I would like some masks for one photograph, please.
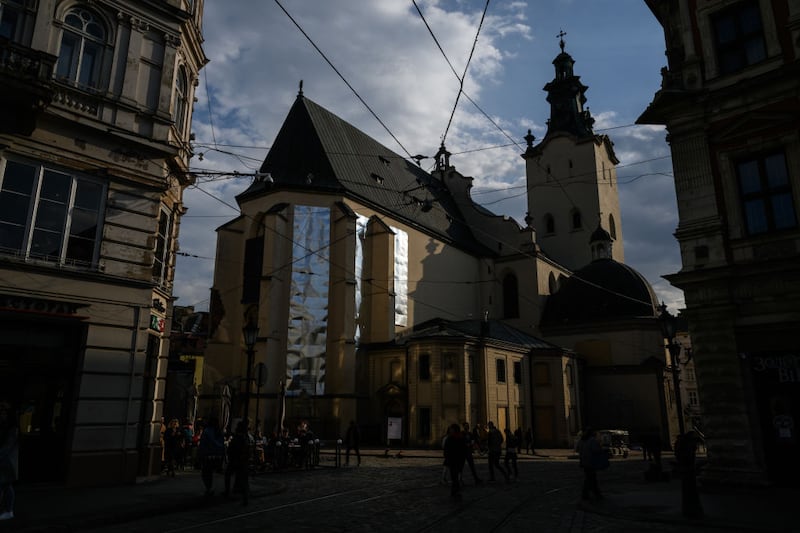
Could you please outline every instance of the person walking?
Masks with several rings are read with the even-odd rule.
[[[234,433],[228,445],[228,463],[225,472],[225,489],[224,496],[229,498],[230,492],[231,478],[235,476],[237,486],[241,487],[243,498],[242,504],[247,506],[249,495],[249,485],[248,474],[250,451],[250,440],[248,432],[248,421],[242,420],[237,425]]]
[[[487,437],[488,455],[489,469],[490,475],[489,482],[495,481],[495,468],[502,473],[507,483],[511,481],[508,473],[504,467],[500,465],[499,461],[502,453],[502,447],[504,439],[502,434],[495,426],[491,420],[488,424],[488,433]]]
[[[476,485],[481,485],[483,482],[477,474],[473,456],[474,449],[478,446],[474,439],[473,433],[470,432],[470,427],[468,423],[464,421],[462,434],[463,433],[466,449],[465,461],[469,466],[472,475]]]
[[[461,481],[461,474],[466,458],[467,444],[458,424],[453,423],[449,428],[447,437],[444,443],[444,448],[445,464],[449,470],[451,480],[450,484],[451,488],[450,495],[455,499],[460,499]]]
[[[521,427],[518,427],[513,433],[514,436],[516,440],[516,445],[517,453],[521,455],[521,449],[523,442],[523,432]]]
[[[205,488],[205,495],[209,496],[213,495],[213,480],[214,472],[219,470],[222,466],[224,459],[225,451],[224,439],[217,417],[210,417],[206,425],[202,430],[198,446],[198,455],[201,467],[201,475]]]
[[[164,457],[166,465],[166,474],[170,477],[175,477],[175,470],[178,461],[181,457],[184,444],[184,433],[180,426],[178,419],[174,418],[169,422],[164,434]]]
[[[346,451],[345,458],[345,465],[349,465],[349,460],[351,449],[354,450],[357,460],[357,464],[361,466],[361,459],[359,447],[360,441],[360,431],[355,421],[351,420],[345,436]]]
[[[16,418],[14,415],[10,402],[0,401],[0,521],[14,518],[15,491],[13,484],[18,478],[18,441],[19,437]]]
[[[526,454],[535,455],[535,451],[533,445],[533,430],[529,427],[525,434]]]
[[[504,461],[504,465],[510,476],[513,467],[514,480],[516,481],[518,477],[518,467],[517,460],[519,445],[519,441],[515,433],[512,433],[509,429],[505,429],[506,441],[506,449]]]
[[[589,500],[592,493],[599,499],[603,498],[598,485],[597,476],[597,466],[602,454],[606,454],[597,438],[597,432],[593,429],[588,427],[583,430],[577,447],[578,449],[580,466],[584,472],[584,480],[582,490],[582,499]]]

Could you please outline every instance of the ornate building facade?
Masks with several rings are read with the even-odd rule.
[[[667,278],[684,291],[703,426],[707,440],[709,465],[704,474],[708,480],[763,483],[771,481],[797,484],[800,452],[800,358],[795,337],[800,317],[800,233],[797,211],[800,195],[800,3],[790,0],[717,1],[697,3],[647,0],[648,5],[664,29],[668,64],[663,70],[662,86],[638,122],[666,125],[672,152],[680,224],[675,233],[681,249],[682,269]]]
[[[203,0],[121,1],[1,0],[0,5],[0,257],[0,396],[11,401],[19,415],[21,435],[20,481],[50,481],[75,485],[129,481],[160,472],[159,430],[169,339],[174,261],[184,190],[193,180],[188,171],[191,112],[195,82],[206,59],[201,47]]]

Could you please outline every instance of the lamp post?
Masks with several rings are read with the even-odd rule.
[[[667,305],[663,303],[659,306],[660,314],[658,318],[660,323],[663,337],[667,340],[667,347],[670,354],[670,364],[675,395],[675,401],[678,418],[679,437],[685,434],[685,429],[683,415],[682,397],[680,387],[680,377],[679,358],[681,349],[681,345],[676,341],[675,337],[677,325],[677,317],[673,316],[667,309]]]
[[[246,347],[247,357],[246,380],[245,397],[244,412],[243,416],[245,423],[249,425],[249,408],[251,396],[251,392],[252,372],[255,352],[254,348],[257,341],[258,333],[258,327],[255,322],[251,319],[242,331]]]
[[[667,345],[670,355],[671,368],[675,391],[676,407],[678,414],[679,433],[674,451],[681,480],[682,510],[683,515],[689,518],[701,518],[704,514],[696,483],[696,469],[695,465],[697,442],[695,431],[685,432],[679,373],[681,345],[676,341],[675,336],[677,328],[677,318],[668,312],[666,305],[662,302],[659,318],[663,336],[667,341]]]

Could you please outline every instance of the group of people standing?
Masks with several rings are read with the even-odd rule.
[[[478,475],[475,467],[473,452],[481,450],[484,444],[488,455],[489,475],[489,481],[493,483],[496,479],[495,470],[499,471],[507,483],[518,478],[517,458],[521,447],[521,428],[516,433],[506,428],[505,435],[490,420],[486,427],[485,436],[477,426],[472,432],[467,422],[460,426],[456,424],[452,424],[442,442],[444,453],[444,461],[443,482],[448,482],[448,473],[452,497],[459,498],[462,485],[461,475],[464,465],[468,465],[473,478],[476,484],[483,484],[482,480]],[[503,455],[503,444],[505,443],[505,453],[504,464],[500,465],[500,460]],[[532,445],[527,448],[532,450]]]

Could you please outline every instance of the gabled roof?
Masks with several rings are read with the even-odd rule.
[[[416,325],[411,333],[404,337],[404,341],[433,337],[449,337],[468,340],[474,340],[481,339],[510,344],[530,350],[555,350],[564,351],[564,349],[534,336],[530,335],[499,320],[492,320],[484,321],[475,319],[459,321],[450,321],[438,318],[430,320]]]
[[[344,195],[369,206],[379,212],[401,220],[456,246],[484,256],[494,256],[495,252],[479,244],[473,235],[451,195],[442,182],[358,129],[304,96],[298,94],[259,172],[271,174],[272,182],[256,179],[251,186],[236,197],[239,204],[276,190],[298,190],[323,194],[327,193]],[[424,210],[426,200],[434,203],[432,208]]]

